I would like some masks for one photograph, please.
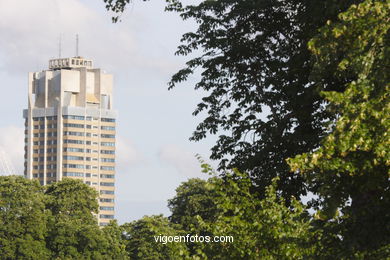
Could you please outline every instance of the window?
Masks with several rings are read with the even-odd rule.
[[[102,190],[101,189],[100,194],[109,194],[113,195],[114,193],[114,191],[112,190]]]
[[[82,132],[66,131],[64,131],[64,136],[84,136],[84,133]]]
[[[85,167],[84,165],[78,164],[63,164],[63,167],[66,168],[73,168],[84,169]]]
[[[111,182],[102,182],[101,181],[100,186],[113,187],[115,186],[115,183]]]
[[[50,173],[47,173],[47,177],[56,177],[56,173],[54,172]]]
[[[80,120],[84,120],[86,118],[83,116],[67,115],[63,115],[63,118],[66,119]]]
[[[84,141],[80,140],[66,139],[64,140],[64,144],[68,144],[66,143],[73,144],[84,144]]]
[[[82,160],[83,162],[84,158],[85,157],[79,156],[63,156],[63,159],[66,160]]]
[[[115,119],[111,118],[101,118],[101,121],[104,122],[115,122]]]
[[[115,167],[111,166],[101,166],[100,169],[103,170],[110,171],[114,171],[115,169]]]
[[[103,154],[115,154],[115,151],[113,150],[101,150],[100,153]]]
[[[100,215],[100,218],[105,219],[114,219],[114,215]]]
[[[101,142],[101,146],[109,146],[114,147],[115,146],[115,142]]]
[[[76,124],[68,123],[64,123],[64,127],[68,127],[79,128],[84,128],[84,124]]]
[[[115,161],[115,159],[113,158],[101,158],[101,162],[110,162],[114,163]]]
[[[49,169],[56,169],[57,167],[57,165],[55,164],[48,164],[46,168]]]
[[[63,175],[65,177],[83,177],[84,175],[83,173],[75,172],[64,172]]]
[[[109,134],[101,134],[101,137],[104,138],[115,138],[115,135]]]
[[[65,147],[63,150],[65,152],[84,152],[84,149],[80,148]]]
[[[102,206],[101,205],[100,210],[109,211],[114,211],[114,207],[108,207]]]
[[[113,126],[101,126],[101,129],[104,130],[115,130],[115,127]]]
[[[109,178],[113,179],[116,177],[112,174],[102,174],[101,173],[100,178]],[[109,185],[102,185],[105,186],[111,186]]]
[[[113,203],[114,203],[114,199],[102,198],[101,197],[100,202]]]

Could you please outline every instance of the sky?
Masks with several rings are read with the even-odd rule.
[[[0,161],[9,161],[17,173],[23,174],[23,125],[22,110],[27,108],[27,73],[48,69],[48,60],[59,56],[59,40],[61,36],[61,57],[73,57],[76,53],[76,34],[79,34],[79,55],[94,61],[94,66],[114,75],[114,108],[118,111],[117,128],[116,205],[116,217],[120,223],[129,222],[140,218],[145,215],[162,214],[168,216],[167,200],[175,196],[175,188],[188,179],[194,177],[207,178],[200,170],[200,165],[195,157],[197,153],[205,159],[209,158],[211,145],[216,141],[214,136],[200,142],[190,142],[189,138],[202,118],[192,116],[192,112],[204,93],[192,89],[199,78],[196,74],[187,81],[169,92],[167,84],[171,76],[184,65],[187,58],[174,55],[182,34],[195,29],[194,22],[183,22],[177,14],[164,12],[165,0],[146,2],[136,0],[130,4],[121,18],[122,22],[115,24],[111,24],[111,15],[105,10],[103,0],[17,0],[0,0],[0,87],[1,91],[0,114]]]

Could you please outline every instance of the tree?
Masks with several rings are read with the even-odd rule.
[[[128,253],[126,251],[126,246],[125,242],[126,242],[123,238],[124,229],[120,226],[118,225],[116,220],[113,220],[106,226],[102,229],[103,234],[106,241],[106,243],[102,246],[105,248],[104,252],[108,255],[104,258],[110,258],[114,260],[117,259],[123,260],[125,259],[129,259]]]
[[[52,254],[52,258],[95,259],[101,259],[105,253],[105,249],[102,245],[106,242],[102,232],[98,227],[96,217],[93,215],[98,213],[97,191],[78,180],[67,178],[59,182],[48,185],[45,193],[46,197],[46,209],[51,212],[48,222],[48,232],[46,238],[46,243]]]
[[[390,120],[389,51],[390,5],[388,1],[374,1],[368,0],[358,5],[353,5],[345,12],[340,14],[338,23],[329,22],[309,44],[311,51],[316,55],[316,78],[321,79],[330,73],[338,77],[352,77],[357,79],[345,85],[345,92],[324,91],[323,94],[330,103],[334,113],[338,115],[337,122],[331,126],[329,135],[324,139],[320,148],[314,152],[301,154],[288,161],[293,170],[304,175],[319,197],[317,201],[317,216],[321,225],[332,230],[337,235],[331,239],[340,245],[339,257],[378,258],[390,257],[390,180]],[[317,84],[323,83],[318,79]]]
[[[176,225],[169,223],[168,219],[160,215],[156,216],[146,216],[139,220],[121,225],[125,232],[124,238],[126,241],[126,249],[131,259],[159,260],[158,259],[164,260],[167,259],[186,259],[188,256],[187,248],[185,243],[181,243],[169,242],[161,240],[160,242],[156,241],[158,236],[174,236],[183,235],[182,231],[179,230]]]
[[[279,176],[278,189],[288,201],[293,194],[296,198],[306,194],[307,188],[301,175],[292,173],[285,160],[290,157],[317,149],[321,139],[325,134],[325,129],[320,122],[334,120],[334,114],[327,112],[324,108],[326,103],[311,78],[314,63],[310,52],[307,47],[309,41],[328,20],[337,20],[337,14],[360,0],[334,1],[330,0],[320,1],[284,0],[280,1],[252,0],[216,1],[205,0],[193,5],[185,5],[179,0],[168,0],[167,10],[178,12],[183,20],[194,19],[198,26],[197,31],[185,33],[182,38],[183,44],[178,47],[177,55],[190,56],[199,49],[202,53],[189,60],[183,69],[174,74],[169,84],[170,89],[184,81],[197,70],[201,73],[201,80],[195,85],[195,89],[204,89],[207,94],[198,105],[193,114],[207,113],[206,117],[197,127],[191,138],[194,141],[200,141],[210,134],[219,134],[217,142],[212,148],[211,159],[220,160],[220,170],[236,168],[249,174],[262,195],[274,176]],[[327,90],[343,91],[342,83],[354,80],[348,77],[334,77],[330,74],[323,78],[324,83],[322,87]],[[119,13],[123,11],[129,0],[104,0],[107,9]]]
[[[0,254],[2,259],[49,259],[49,253],[45,245],[45,236],[47,228],[43,189],[37,181],[28,180],[20,176],[0,176]]]
[[[287,0],[281,1],[245,0],[233,1],[202,1],[198,4],[185,6],[178,1],[172,1],[167,10],[178,11],[183,19],[194,19],[198,25],[197,31],[184,34],[182,39],[183,45],[179,46],[176,54],[187,56],[199,48],[203,51],[201,55],[188,61],[186,67],[175,74],[170,83],[170,89],[185,80],[198,69],[201,73],[201,80],[195,85],[195,89],[204,89],[208,94],[197,106],[194,116],[207,111],[207,117],[199,124],[191,138],[194,142],[201,140],[209,134],[220,134],[217,142],[212,149],[211,159],[220,160],[220,169],[236,168],[249,174],[262,195],[274,176],[279,176],[278,189],[288,201],[293,194],[296,198],[306,194],[307,188],[301,175],[291,172],[285,160],[298,154],[316,149],[326,132],[321,122],[335,119],[334,115],[324,109],[326,103],[311,78],[314,61],[307,45],[309,41],[328,20],[337,20],[337,14],[358,1],[316,1]],[[334,77],[328,75],[324,79],[323,89],[343,91],[342,83],[352,81],[349,77]]]
[[[213,188],[207,183],[209,182],[198,178],[194,178],[182,183],[177,189],[176,189],[176,196],[168,201],[168,206],[172,213],[169,218],[172,223],[180,224],[183,230],[191,230],[193,225],[197,225],[197,216],[201,217],[203,220],[211,222],[218,216],[218,210],[215,201],[217,194]]]
[[[198,218],[201,230],[206,230],[213,236],[232,236],[234,241],[230,243],[204,243],[197,245],[197,256],[201,259],[302,259],[312,256],[316,246],[315,233],[311,229],[311,221],[303,205],[294,198],[291,198],[291,207],[287,206],[286,201],[277,193],[276,188],[278,179],[274,178],[271,185],[267,187],[264,199],[260,200],[251,190],[251,179],[246,175],[234,169],[234,173],[227,173],[224,178],[211,178],[209,183],[217,194],[215,198],[215,203],[220,212],[214,220]],[[240,181],[236,182],[239,176]]]

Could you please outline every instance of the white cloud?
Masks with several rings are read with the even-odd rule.
[[[62,57],[75,56],[75,35],[79,34],[80,41],[79,48],[79,55],[93,59],[97,67],[101,66],[108,71],[113,72],[135,70],[164,74],[174,71],[180,67],[178,61],[174,61],[173,54],[171,61],[165,58],[166,51],[174,53],[172,49],[167,51],[166,39],[155,35],[156,40],[150,41],[149,28],[145,24],[146,17],[144,12],[140,12],[142,6],[133,12],[127,13],[127,17],[123,17],[123,23],[111,24],[111,15],[105,10],[103,1],[93,3],[77,0],[20,0],[16,1],[10,0],[0,0],[0,68],[12,73],[25,73],[29,71],[38,71],[47,68],[48,59],[58,57],[60,34],[62,39]],[[147,51],[143,46],[148,45]]]
[[[0,128],[0,175],[7,174],[3,163],[10,163],[11,167],[14,168],[16,174],[23,174],[24,143],[23,138],[24,140],[24,129],[13,126],[4,127]]]
[[[143,157],[139,151],[138,151],[133,142],[128,139],[128,138],[120,136],[117,136],[116,141],[116,155],[117,167],[123,169],[128,169],[128,168],[137,164],[143,161]]]
[[[134,51],[134,42],[131,29],[123,26],[110,27],[110,16],[105,12],[100,13],[89,5],[77,0],[41,0],[37,1],[25,0],[14,1],[8,0],[0,0],[0,46],[3,68],[13,72],[25,72],[33,70],[46,68],[48,59],[58,56],[59,38],[62,34],[62,57],[75,56],[75,35],[80,34],[80,54],[100,61],[104,64],[122,64],[130,62],[128,58]],[[104,5],[101,3],[102,10]]]
[[[159,153],[160,159],[170,164],[175,167],[180,174],[189,177],[206,177],[205,174],[201,173],[201,169],[200,164],[196,158],[194,153],[188,151],[177,145],[172,144],[166,145],[162,147]]]

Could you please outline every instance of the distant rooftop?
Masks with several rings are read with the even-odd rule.
[[[91,68],[92,68],[93,64],[92,65],[92,60],[87,60],[82,57],[78,56],[77,57],[67,58],[63,58],[53,59],[49,60],[49,69],[53,70],[60,69],[80,68],[82,67]]]

